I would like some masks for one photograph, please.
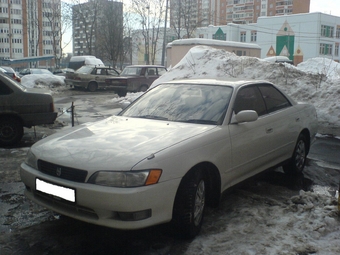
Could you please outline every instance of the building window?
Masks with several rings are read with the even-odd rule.
[[[339,45],[338,42],[335,46],[335,52],[334,53],[336,57],[339,57]]]
[[[319,54],[322,55],[332,55],[332,51],[333,45],[331,44],[327,44],[321,43],[320,46]]]
[[[246,32],[241,32],[240,35],[240,42],[246,42]]]
[[[332,38],[333,36],[334,31],[334,27],[331,26],[321,25],[321,36],[324,37]]]
[[[337,26],[336,31],[336,38],[340,38],[340,26]]]
[[[257,31],[252,31],[251,34],[251,42],[256,42],[257,40]]]

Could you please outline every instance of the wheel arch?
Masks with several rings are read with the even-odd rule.
[[[140,85],[138,89],[138,91],[143,92],[142,88],[145,87],[146,87],[146,90],[145,91],[149,89],[150,86],[148,84],[144,83]]]
[[[299,135],[302,135],[300,134],[304,135],[305,139],[306,137],[307,149],[306,147],[307,151],[307,155],[308,154],[311,146],[311,139],[309,130],[306,128],[302,130]]]
[[[206,199],[207,204],[211,207],[216,207],[219,205],[221,194],[221,178],[220,173],[218,169],[213,163],[209,162],[201,162],[192,167],[185,175],[182,179],[181,184],[187,175],[188,176],[194,171],[198,170],[198,169],[202,170],[206,179],[206,190],[207,194]]]

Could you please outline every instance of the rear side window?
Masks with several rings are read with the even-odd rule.
[[[165,72],[166,74],[166,69],[164,68],[157,68],[158,72],[159,77],[160,76],[164,74]]]
[[[266,105],[268,113],[270,113],[291,106],[291,104],[285,96],[279,91],[274,87],[268,84],[269,85],[259,85],[258,88],[260,89],[261,93]]]

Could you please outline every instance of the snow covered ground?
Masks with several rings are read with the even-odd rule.
[[[199,236],[186,245],[184,254],[192,255],[207,254],[221,255],[228,254],[248,255],[273,254],[305,255],[309,254],[330,255],[340,254],[340,215],[338,211],[336,200],[335,187],[339,182],[339,173],[335,177],[326,173],[326,169],[318,170],[313,166],[307,166],[305,176],[313,181],[317,180],[310,191],[292,191],[278,185],[268,185],[260,181],[246,189],[239,189],[223,201],[219,209],[209,211]],[[322,58],[311,59],[295,67],[288,64],[279,64],[267,62],[256,58],[240,57],[226,51],[203,46],[198,46],[191,49],[183,59],[166,74],[154,82],[153,86],[165,81],[176,79],[189,78],[227,77],[261,79],[268,80],[274,83],[297,101],[309,102],[316,107],[320,124],[319,133],[340,136],[340,65],[333,61]],[[21,83],[27,86],[49,87],[54,94],[62,93],[63,78],[46,77],[43,85],[34,85],[35,76],[24,76]],[[103,103],[111,104],[125,100],[132,101],[141,93],[130,93],[124,98],[114,98]],[[332,183],[333,189],[321,182],[325,178],[329,178],[328,182]],[[273,176],[281,176],[280,168]]]

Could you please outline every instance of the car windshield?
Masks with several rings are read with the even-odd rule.
[[[128,67],[124,68],[124,69],[121,74],[121,76],[137,76],[135,75],[139,76],[141,73],[142,68],[140,67]]]
[[[85,74],[91,73],[94,67],[90,66],[84,66],[80,67],[80,68],[76,70],[76,73],[80,73]]]
[[[222,124],[230,99],[233,90],[232,87],[213,85],[191,84],[164,84],[158,86],[146,93],[130,106],[121,112],[119,115],[124,116],[140,118],[154,119],[181,122],[204,124],[210,124],[217,125]]]

